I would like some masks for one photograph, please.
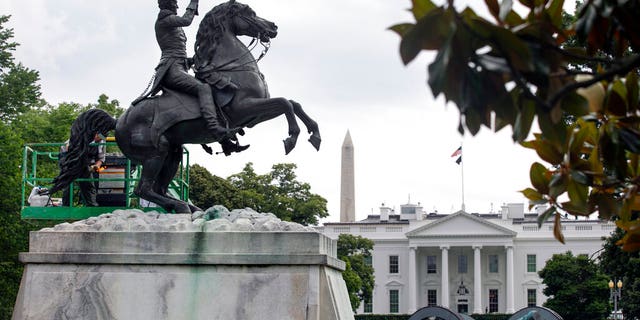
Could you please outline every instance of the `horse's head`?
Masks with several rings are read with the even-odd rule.
[[[215,7],[207,13],[201,22],[196,38],[195,47],[196,54],[195,59],[197,69],[209,64],[222,38],[229,34],[236,36],[242,35],[256,38],[266,46],[270,39],[276,37],[277,33],[277,26],[273,22],[257,16],[253,10],[247,5],[238,2],[234,0],[215,6]]]
[[[269,42],[271,38],[275,38],[277,35],[277,26],[272,22],[256,15],[252,8],[247,5],[232,0],[224,4],[228,7],[228,8],[231,21],[230,26],[235,34],[257,38],[263,42]]]
[[[230,0],[215,7],[207,13],[201,22],[197,37],[196,42],[211,41],[215,41],[220,35],[220,33],[228,31],[237,36],[241,35],[256,38],[263,42],[268,42],[277,35],[277,26],[273,22],[257,16],[255,12],[248,5],[240,3],[234,0]]]

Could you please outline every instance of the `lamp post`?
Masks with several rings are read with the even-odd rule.
[[[615,319],[618,319],[618,301],[621,297],[621,289],[623,285],[622,281],[618,279],[615,285],[613,280],[610,280],[608,284],[608,285],[610,289],[610,300],[613,300],[614,304],[614,315]]]

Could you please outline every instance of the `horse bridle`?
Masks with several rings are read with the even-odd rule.
[[[262,41],[262,33],[258,32],[257,36],[253,37],[251,41],[247,47],[248,48],[248,52],[232,60],[217,66],[208,66],[201,70],[195,70],[199,73],[202,73],[212,71],[234,71],[236,68],[241,67],[250,63],[254,61],[248,61],[235,67],[234,69],[230,69],[226,70],[224,68],[237,62],[244,58],[245,56],[250,54],[257,45],[259,43],[264,47],[260,55],[257,59],[254,59],[255,63],[258,63],[267,53],[271,45],[270,38],[267,37],[268,41]],[[255,22],[243,15],[234,14],[234,16],[239,17],[249,24],[255,26]]]

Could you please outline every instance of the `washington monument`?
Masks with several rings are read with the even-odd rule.
[[[341,178],[341,201],[340,222],[355,222],[355,193],[354,170],[354,148],[349,131],[347,131],[342,147]]]

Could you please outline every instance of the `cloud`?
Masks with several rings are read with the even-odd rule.
[[[434,99],[426,83],[426,66],[433,58],[433,54],[422,54],[408,66],[403,66],[398,55],[399,36],[386,29],[391,25],[412,20],[409,1],[328,0],[322,1],[276,0],[245,0],[258,14],[279,24],[279,34],[260,66],[273,96],[283,96],[300,102],[308,113],[319,123],[323,141],[320,152],[316,152],[306,140],[308,135],[303,129],[296,149],[285,157],[282,141],[287,135],[286,121],[281,117],[247,130],[240,142],[251,144],[250,150],[229,157],[205,155],[198,146],[190,146],[192,162],[202,164],[215,174],[224,177],[240,171],[246,162],[254,162],[257,172],[266,173],[274,163],[291,162],[298,164],[297,174],[300,180],[311,183],[312,190],[328,199],[333,221],[339,218],[340,150],[347,129],[351,130],[356,156],[356,218],[363,218],[383,202],[398,206],[407,200],[409,193],[413,202],[421,202],[427,211],[435,208],[444,213],[461,206],[461,168],[448,157],[462,141],[464,145],[466,207],[472,211],[488,210],[490,203],[523,202],[524,198],[515,193],[528,185],[528,169],[532,156],[513,144],[507,132],[495,134],[482,130],[478,137],[460,137],[457,132],[458,116],[457,108],[446,105],[442,98]],[[16,53],[18,60],[40,72],[43,95],[52,105],[63,101],[94,102],[102,92],[125,105],[140,94],[146,86],[158,62],[160,52],[155,41],[153,25],[157,15],[156,1],[16,0],[1,0],[0,9],[13,15],[10,24],[15,30],[15,40],[21,44]],[[191,51],[197,27],[206,10],[221,2],[200,3],[201,14],[186,31]],[[178,0],[183,9],[189,1]]]

